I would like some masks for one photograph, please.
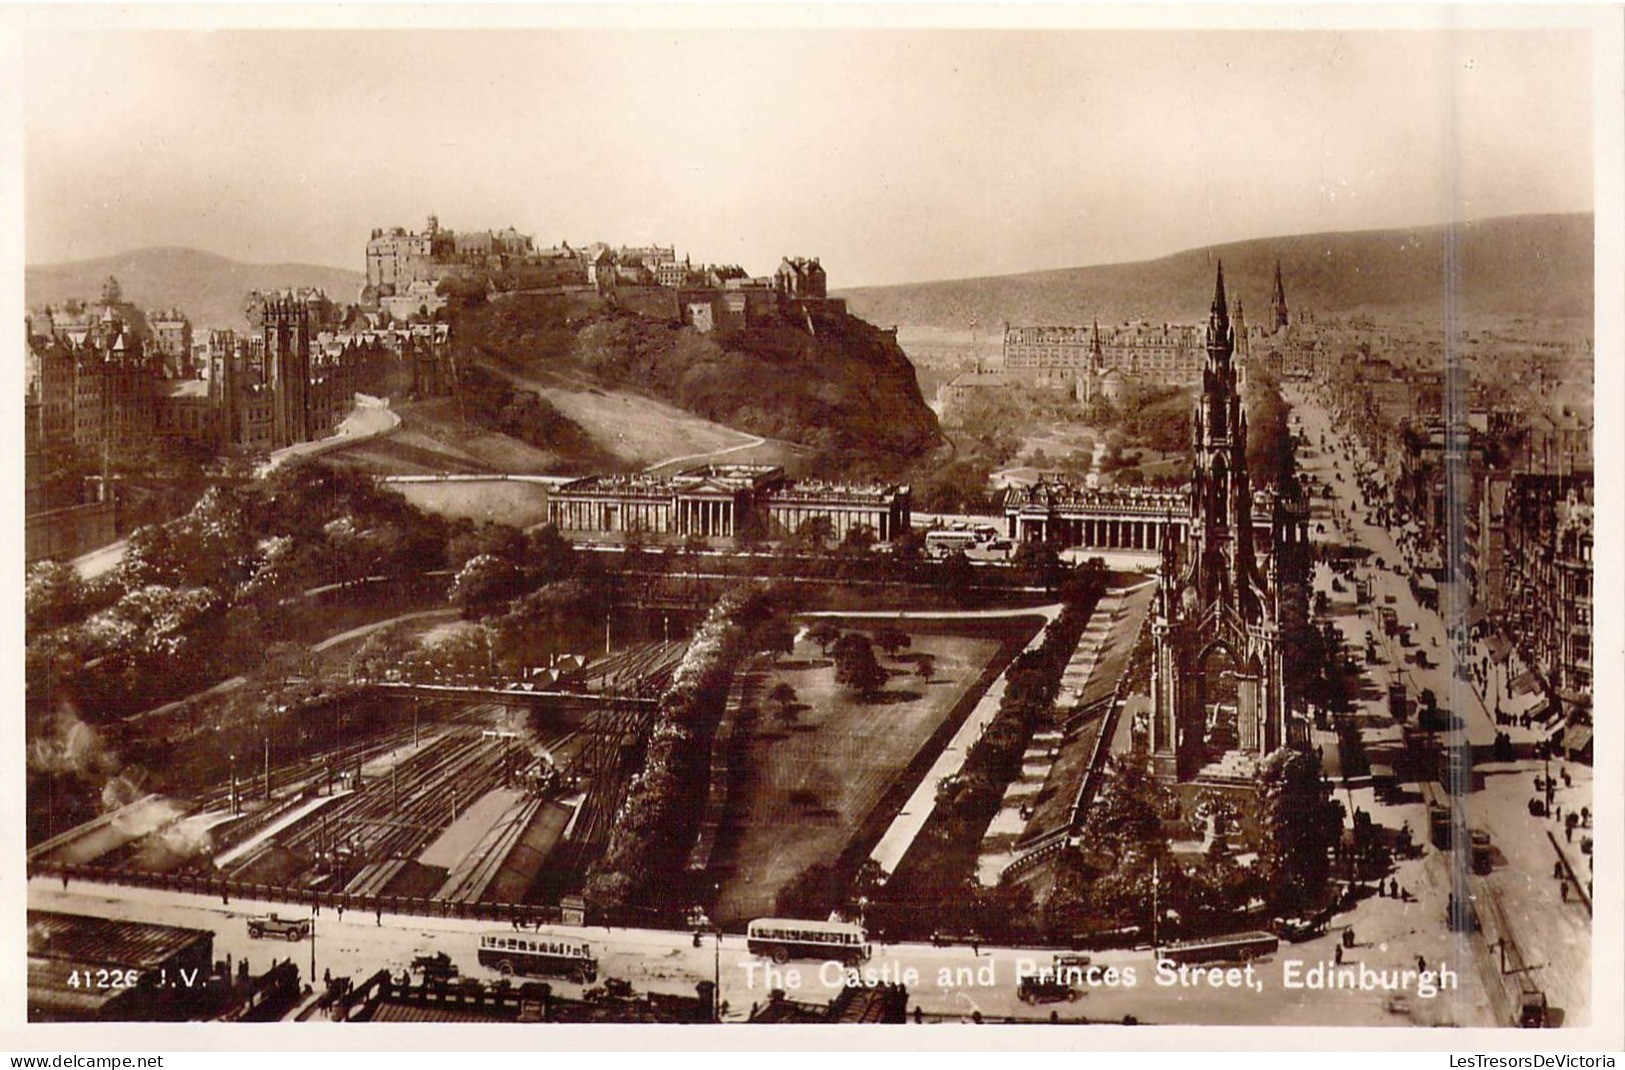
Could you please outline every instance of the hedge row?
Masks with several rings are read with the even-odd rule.
[[[604,854],[590,867],[583,895],[593,912],[611,916],[635,903],[643,907],[660,905],[651,901],[660,878],[679,871],[696,829],[698,792],[704,789],[709,767],[710,734],[722,709],[734,667],[747,652],[753,628],[768,612],[769,596],[759,588],[727,592],[701,623],[658,706],[642,770],[633,780],[617,816]]]

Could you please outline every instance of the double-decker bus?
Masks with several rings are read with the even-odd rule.
[[[767,918],[752,921],[747,928],[747,948],[751,954],[768,957],[780,965],[792,958],[834,960],[853,966],[870,958],[871,950],[864,930],[856,924],[841,922]]]
[[[478,957],[479,965],[499,971],[503,976],[561,976],[583,984],[592,982],[597,977],[597,961],[592,955],[590,946],[583,941],[540,934],[527,934],[519,932],[489,932],[481,935]]]

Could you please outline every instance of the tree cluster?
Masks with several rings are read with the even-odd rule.
[[[25,607],[29,628],[30,700],[50,694],[71,699],[103,716],[117,715],[178,693],[259,658],[275,623],[305,588],[378,576],[418,576],[443,564],[446,527],[362,474],[303,465],[279,471],[262,481],[211,487],[186,514],[164,523],[139,527],[131,535],[119,566],[93,581],[80,581],[68,564],[42,561],[31,568],[25,585]]]
[[[593,912],[605,917],[623,916],[635,904],[654,911],[674,904],[666,901],[674,889],[661,881],[680,871],[694,836],[708,775],[712,729],[721,713],[734,668],[749,653],[776,642],[774,620],[783,616],[774,593],[756,586],[729,592],[715,605],[698,628],[659,703],[641,771],[634,779],[618,812],[605,853],[591,865],[583,894]]]
[[[899,932],[919,923],[910,917],[937,916],[943,911],[955,910],[969,901],[980,902],[993,892],[966,898],[968,886],[976,883],[972,872],[978,843],[998,809],[1007,785],[1020,774],[1023,755],[1037,725],[1050,713],[1059,690],[1060,678],[1093,609],[1093,601],[1069,603],[1048,626],[1038,647],[1019,654],[1005,672],[1006,687],[996,715],[970,749],[960,772],[939,782],[933,812],[888,889],[885,910],[889,925]],[[1012,904],[998,898],[1004,909]]]

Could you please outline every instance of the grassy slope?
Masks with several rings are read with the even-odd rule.
[[[825,451],[848,451],[888,458],[913,457],[937,444],[936,420],[923,403],[911,364],[889,336],[856,318],[832,313],[815,316],[812,324],[777,321],[743,331],[708,334],[627,314],[608,314],[569,319],[563,309],[534,302],[489,306],[464,315],[458,326],[463,360],[500,369],[529,385],[616,454],[648,464],[672,455],[727,449],[749,442],[736,431]]]

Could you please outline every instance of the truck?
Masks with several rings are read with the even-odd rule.
[[[259,939],[263,937],[281,937],[289,941],[300,941],[310,935],[312,928],[311,918],[286,918],[274,913],[252,916],[247,921],[248,934],[251,939]]]
[[[459,967],[451,961],[450,957],[446,952],[442,951],[434,954],[421,954],[415,957],[411,965],[412,972],[419,973],[428,981],[445,981],[457,977],[459,973]]]

